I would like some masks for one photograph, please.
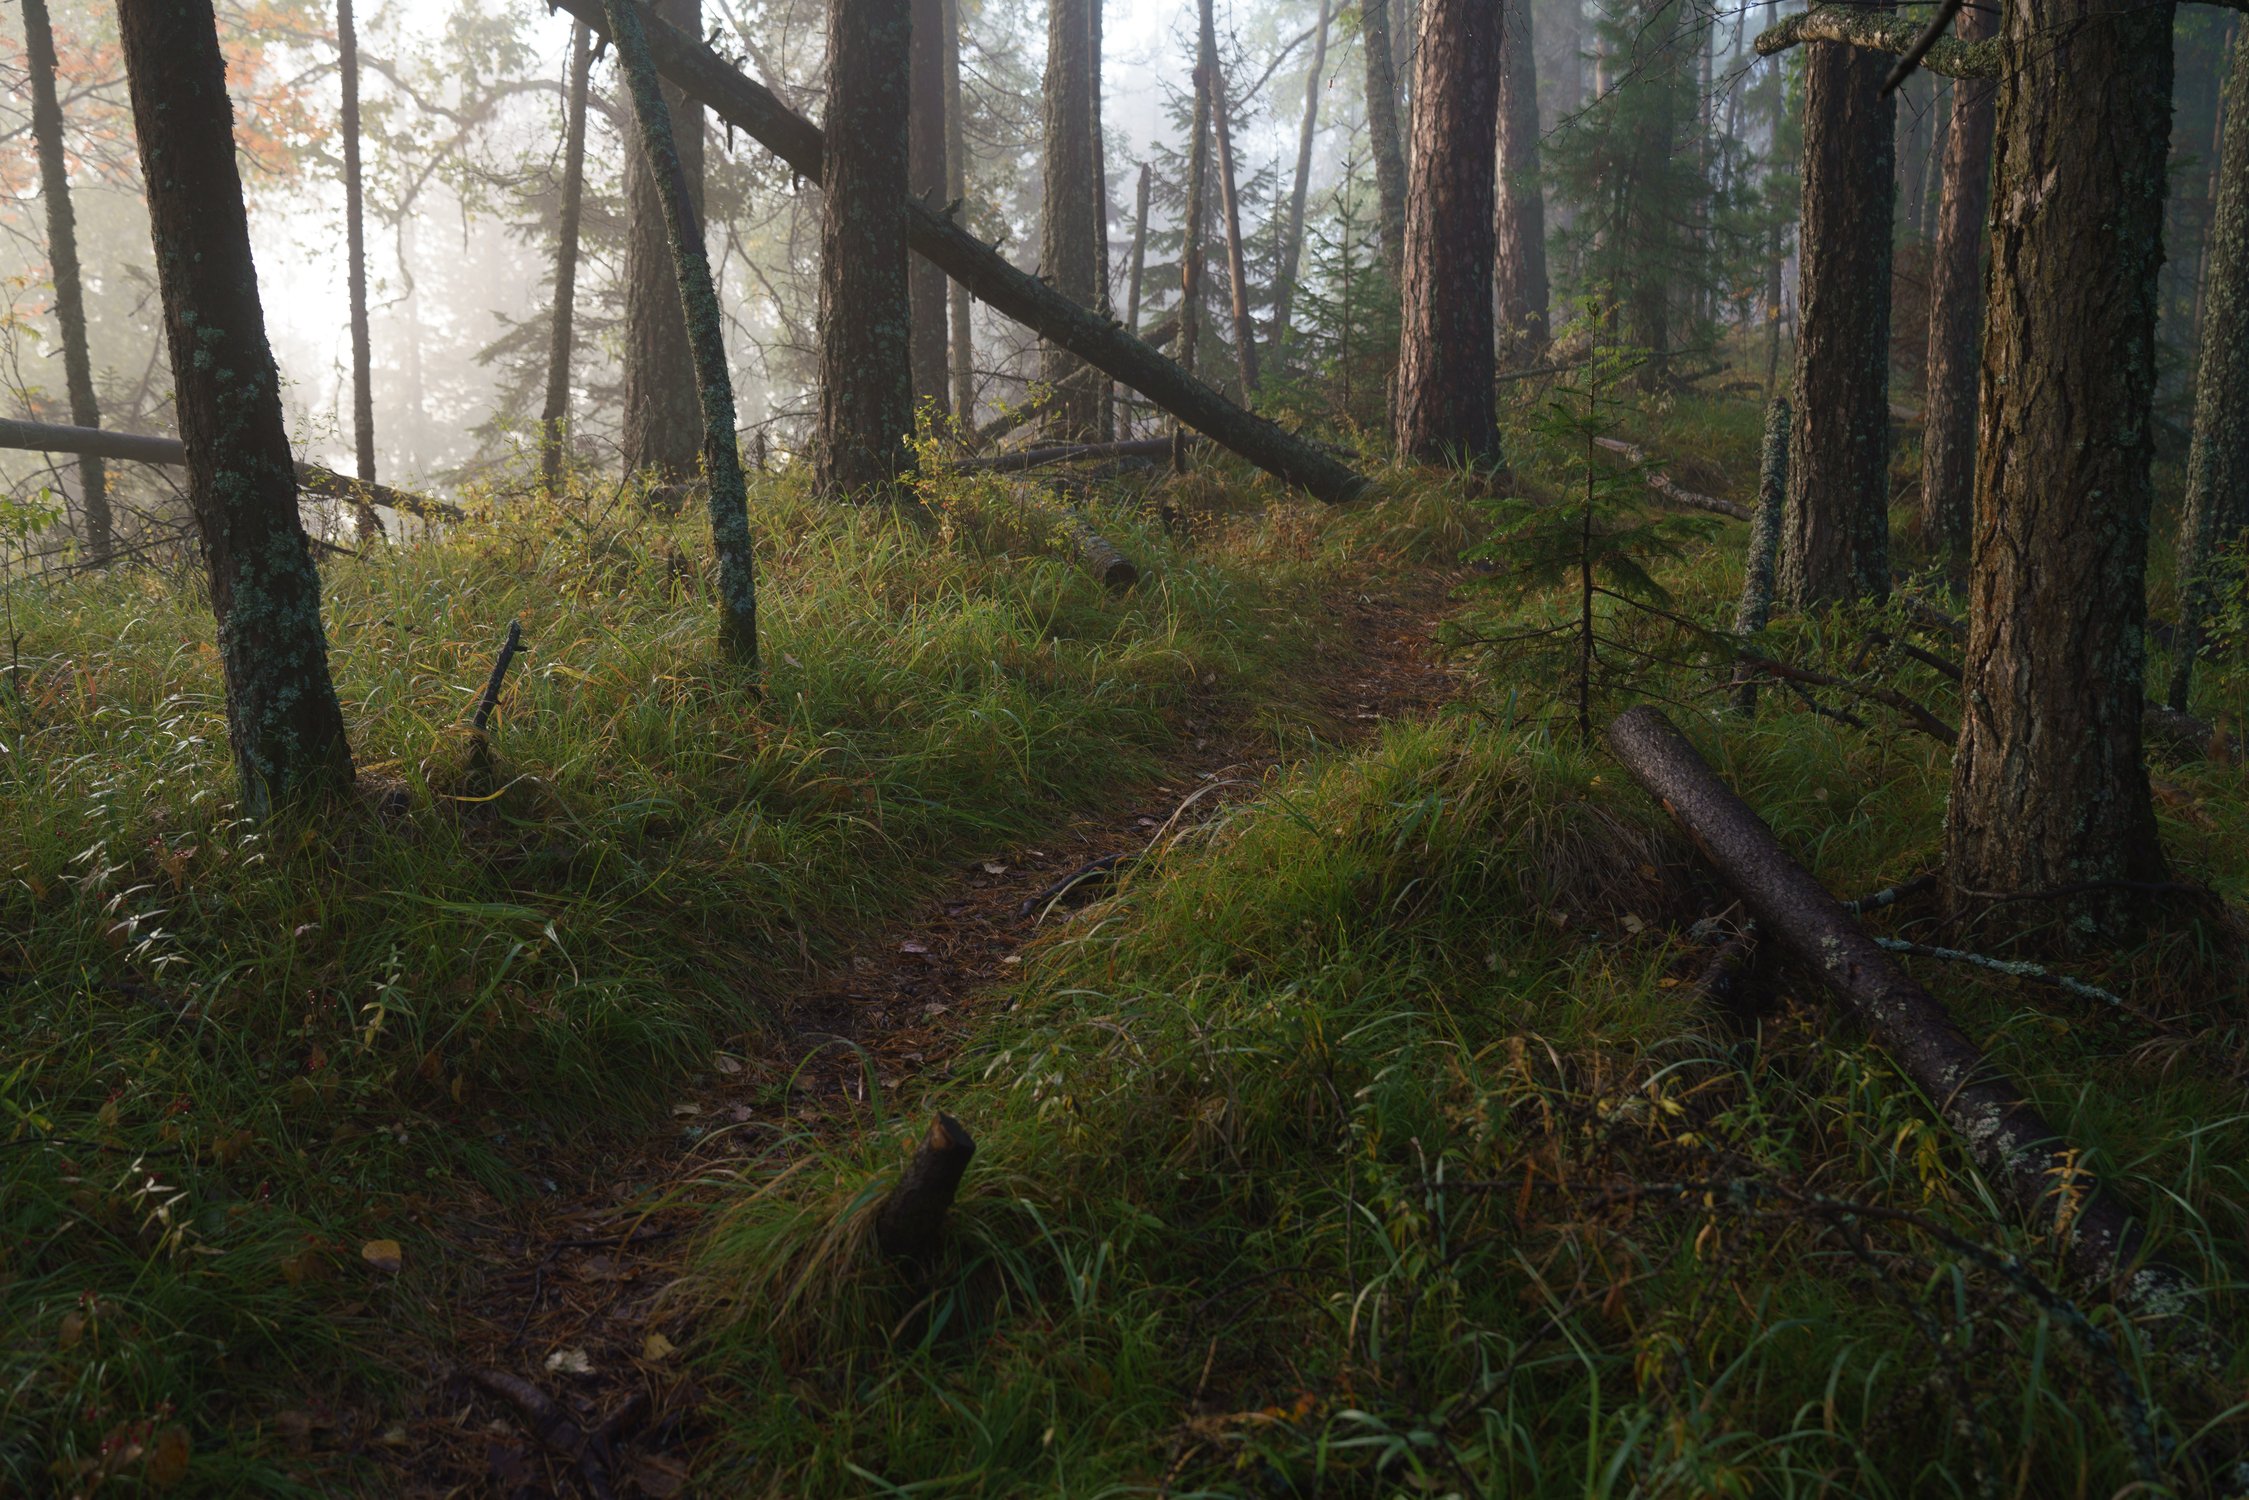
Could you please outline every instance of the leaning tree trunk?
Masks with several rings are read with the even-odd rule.
[[[1213,0],[1201,0],[1201,14],[1215,139],[1228,262],[1231,322],[1243,402],[1253,401],[1259,382],[1255,329],[1251,320],[1238,188],[1231,141],[1230,109],[1223,70],[1217,59]]]
[[[352,396],[356,478],[369,485],[377,480],[371,374],[371,349],[367,287],[358,56],[352,0],[337,0],[337,11],[350,339],[352,358]],[[358,504],[358,530],[362,539],[382,535],[382,522],[371,504]]]
[[[210,0],[123,0],[118,13],[173,377],[177,418],[188,461],[188,498],[208,576],[225,687],[228,731],[248,813],[262,817],[281,804],[349,787],[354,773],[340,708],[331,680],[320,612],[320,586],[303,531],[279,385],[262,315],[236,158],[225,66]]]
[[[23,0],[32,103],[31,126],[40,169],[56,307],[72,424],[83,427],[99,427],[101,414],[94,390],[75,223],[63,142],[63,121],[56,89],[58,65],[46,0]],[[80,460],[82,522],[87,556],[96,563],[107,561],[113,547],[113,524],[103,463],[97,456],[84,456]]]
[[[1084,308],[1098,307],[1106,285],[1102,261],[1100,157],[1098,146],[1100,65],[1095,49],[1097,0],[1051,0],[1044,91],[1045,166],[1040,268],[1043,276],[1058,292]],[[1087,380],[1064,386],[1083,366],[1068,350],[1048,343],[1042,353],[1041,379],[1062,394],[1049,410],[1048,431],[1062,441],[1088,441],[1098,434],[1101,392]]]
[[[967,159],[959,54],[960,18],[957,0],[943,0],[946,169],[947,203],[965,203]],[[971,296],[966,284],[949,279],[951,353],[952,413],[965,429],[973,425],[975,414],[975,386]]]
[[[1197,373],[1200,328],[1203,320],[1204,231],[1206,227],[1210,146],[1210,125],[1216,59],[1199,39],[1193,76],[1194,90],[1181,254],[1180,363],[1189,376]]]
[[[1894,99],[1880,92],[1890,61],[1878,53],[1833,43],[1813,43],[1805,69],[1798,341],[1788,506],[1784,518],[1779,584],[1785,603],[1799,609],[1867,596],[1884,597],[1888,587],[1888,390]]]
[[[723,321],[693,193],[640,15],[640,0],[605,0],[605,7],[631,101],[643,163],[657,190],[699,395],[702,424],[701,466],[717,560],[721,651],[754,669],[758,658],[754,564],[746,511],[746,485],[736,435],[736,413],[725,351]],[[904,19],[901,0],[899,62],[904,63]],[[700,132],[701,111],[690,116]]]
[[[2118,8],[2106,0],[2009,0],[2001,21],[1989,310],[1983,346],[1977,487],[1970,556],[1970,627],[1961,700],[1964,720],[1947,807],[1947,870],[1956,894],[1971,906],[1982,894],[2042,890],[2078,882],[2156,879],[2164,868],[2141,750],[2145,557],[2150,506],[2151,408],[2173,55],[2169,4]],[[2128,925],[2114,891],[2082,895],[2069,909],[2099,926]]]
[[[2236,38],[2225,102],[2225,124],[2203,284],[2204,305],[2193,430],[2188,459],[2185,501],[2177,547],[2181,635],[2168,697],[2170,707],[2183,712],[2187,707],[2195,658],[2202,645],[2218,592],[2215,574],[2224,548],[2238,545],[2249,522],[2249,343],[2249,178],[2249,38]]]
[[[574,328],[574,300],[582,212],[586,117],[593,57],[591,32],[582,22],[573,26],[572,58],[565,126],[565,145],[559,207],[554,286],[544,404],[541,422],[541,463],[543,484],[550,494],[559,488],[565,452]]]
[[[1304,82],[1305,93],[1292,189],[1284,225],[1276,279],[1272,334],[1269,349],[1271,362],[1284,375],[1288,364],[1295,285],[1302,257],[1305,218],[1315,139],[1318,127],[1321,77],[1324,68],[1332,0],[1322,0],[1314,31],[1314,49]]]
[[[1987,239],[1993,114],[1993,85],[1981,79],[1960,79],[1954,83],[1936,239],[1931,254],[1926,398],[1924,408],[1921,521],[1924,538],[1955,558],[1966,554],[1974,486],[1979,344],[1983,306],[1982,252]],[[1972,41],[1987,38],[1994,30],[1991,19],[1979,6],[1963,9],[1955,23],[1955,34]]]
[[[1394,442],[1401,460],[1469,464],[1499,468],[1503,462],[1496,419],[1492,286],[1497,117],[1502,51],[1502,20],[1488,0],[1426,0],[1422,17],[1425,33],[1415,85],[1413,167],[1406,231],[1400,356],[1395,405]]]
[[[913,427],[906,223],[897,208],[908,186],[908,125],[898,105],[908,92],[909,0],[832,0],[828,30],[828,83],[819,321],[820,381],[815,487],[829,499],[887,496],[913,463],[907,439]]]
[[[623,453],[626,472],[651,471],[658,485],[669,491],[694,480],[704,432],[689,334],[684,322],[659,181],[640,149],[628,149],[625,164],[627,232],[623,409]],[[704,207],[704,135],[702,107],[678,88],[666,88],[663,96],[696,221],[702,222]],[[649,0],[649,14],[692,35],[701,34],[701,0]]]
[[[1528,0],[1502,0],[1504,29],[1498,127],[1494,290],[1500,337],[1510,363],[1530,363],[1547,346],[1550,290],[1546,258],[1544,212],[1539,155],[1540,127],[1532,13]]]
[[[1365,103],[1376,178],[1382,255],[1394,285],[1403,285],[1408,192],[1397,105],[1398,89],[1390,22],[1390,0],[1361,0],[1361,29],[1365,71]]]
[[[945,32],[949,7],[946,0],[912,0],[909,100],[909,194],[939,207],[948,202],[947,67],[949,45]],[[947,355],[948,283],[941,269],[918,258],[909,264],[908,275],[912,322],[910,350],[912,389],[916,402],[930,402],[938,416],[949,415]]]

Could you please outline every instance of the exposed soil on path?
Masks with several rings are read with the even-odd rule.
[[[1140,851],[1159,830],[1195,822],[1256,789],[1278,765],[1271,725],[1186,721],[1187,737],[1155,782],[1126,789],[1113,806],[1075,819],[1033,844],[965,867],[947,891],[861,949],[847,964],[782,1001],[776,1028],[738,1038],[703,1073],[682,1079],[672,1129],[623,1150],[548,1159],[550,1194],[536,1203],[461,1205],[433,1223],[459,1272],[460,1298],[450,1318],[450,1345],[420,1354],[429,1379],[411,1415],[375,1431],[344,1416],[312,1446],[374,1458],[389,1476],[385,1492],[418,1495],[675,1495],[689,1489],[702,1399],[676,1349],[692,1332],[660,1299],[681,1274],[711,1201],[786,1165],[803,1135],[865,1119],[869,1079],[890,1099],[955,1056],[1006,992],[1024,944],[1059,907],[1040,910],[1042,893],[1099,858]],[[1323,743],[1351,743],[1388,721],[1428,715],[1454,695],[1455,677],[1429,646],[1455,578],[1434,572],[1410,576],[1384,593],[1335,595],[1325,605],[1337,626],[1315,668],[1316,709],[1303,722]]]

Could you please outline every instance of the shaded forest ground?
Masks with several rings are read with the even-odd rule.
[[[1424,481],[1353,513],[1321,512],[1209,475],[1167,494],[1173,524],[1124,502],[1099,514],[1151,576],[1121,601],[1079,576],[1008,490],[948,489],[930,527],[758,497],[771,645],[762,700],[707,665],[697,545],[600,494],[558,516],[507,506],[468,539],[332,569],[330,630],[369,794],[359,815],[245,839],[229,828],[208,615],[190,593],[142,576],[23,598],[5,861],[5,1381],[0,1472],[24,1488],[166,1478],[176,1452],[199,1488],[398,1485],[398,1473],[544,1492],[557,1456],[460,1372],[502,1366],[600,1420],[640,1387],[656,1399],[618,1453],[620,1490],[790,1494],[2107,1493],[2138,1477],[2181,1490],[2239,1435],[2232,1375],[2183,1368],[2092,1307],[2106,1347],[1920,1226],[1821,1219],[1770,1195],[1777,1188],[1905,1209],[2053,1276],[1913,1094],[1801,975],[1777,969],[1719,1014],[1695,980],[1734,915],[1655,808],[1570,727],[1556,663],[1474,647],[1561,604],[1469,589],[1448,607],[1454,710],[1430,717],[1428,679],[1363,691],[1364,665],[1415,658],[1353,645],[1351,600],[1419,599],[1484,522],[1465,496]],[[2239,917],[2181,914],[2144,947],[2070,965],[2131,1009],[1969,968],[1913,962],[2050,1116],[2154,1209],[2157,1241],[2237,1318],[2248,1153]],[[1603,683],[1603,707],[1658,696],[1830,886],[1856,896],[1931,868],[1940,844],[1944,751],[1886,710],[1829,696],[1854,725],[1771,689],[1754,722],[1708,718],[1723,670],[1620,616],[1657,662]],[[944,1262],[916,1281],[871,1253],[871,1213],[933,1108],[959,1116],[980,1141]],[[2181,875],[2249,896],[2249,807],[2240,767],[2193,759],[2157,767],[2166,836]],[[1903,607],[1782,623],[1774,652],[1959,713],[1942,672],[1866,639],[1915,639]],[[1758,417],[1750,403],[1678,400],[1631,432],[1691,487],[1750,499]],[[1026,885],[1163,825],[1206,773],[1247,782],[1198,801],[1163,848],[1027,943],[1010,912]],[[1741,528],[1717,525],[1658,566],[1681,616],[1730,620]],[[483,775],[458,727],[507,620],[532,640]],[[1516,432],[1526,487],[1563,495],[1572,476]],[[1941,940],[1935,911],[1906,902],[1872,919],[1886,933]],[[2209,706],[2240,711],[2242,677],[2212,673]]]

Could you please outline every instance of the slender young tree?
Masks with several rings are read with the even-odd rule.
[[[1550,292],[1545,245],[1545,220],[1539,158],[1540,127],[1533,25],[1529,0],[1500,0],[1505,25],[1498,123],[1494,290],[1500,339],[1513,359],[1528,361],[1547,345]]]
[[[565,454],[574,330],[574,299],[582,213],[586,120],[593,55],[591,33],[583,23],[574,24],[565,123],[565,146],[559,206],[554,285],[544,403],[541,422],[542,481],[550,494],[558,488]]]
[[[1225,223],[1232,331],[1244,403],[1253,400],[1259,383],[1255,332],[1251,320],[1237,178],[1231,144],[1230,105],[1216,44],[1213,0],[1200,0],[1200,22],[1218,164],[1222,211]]]
[[[1401,460],[1503,466],[1494,396],[1493,234],[1502,20],[1488,0],[1425,0],[1420,12],[1424,32],[1413,94],[1414,144],[1405,241],[1401,342],[1395,402],[1394,441]]]
[[[1197,373],[1200,328],[1203,318],[1204,234],[1207,214],[1212,88],[1215,62],[1198,39],[1197,59],[1193,72],[1194,92],[1180,266],[1181,290],[1179,347],[1181,367],[1191,375]]]
[[[1126,306],[1124,324],[1126,331],[1138,337],[1145,264],[1148,223],[1152,192],[1152,170],[1148,163],[1142,162],[1137,177],[1135,224],[1129,257]]]
[[[1365,104],[1377,186],[1382,254],[1394,283],[1402,284],[1407,204],[1406,164],[1399,123],[1396,59],[1390,24],[1390,0],[1361,0],[1360,25],[1365,75]]]
[[[676,296],[689,342],[701,409],[703,478],[717,559],[721,650],[735,660],[755,668],[758,657],[754,563],[746,509],[746,484],[736,436],[736,412],[724,346],[723,322],[693,192],[642,23],[639,0],[604,0],[604,9],[630,99],[642,160],[655,188],[675,273]]]
[[[899,207],[908,183],[908,125],[899,102],[908,96],[910,0],[832,0],[828,14],[828,80],[819,322],[820,380],[815,479],[817,491],[834,500],[887,496],[913,463],[907,440],[913,426],[906,226]]]
[[[1966,555],[1974,487],[1979,341],[1983,310],[1982,256],[1987,234],[1994,100],[1992,84],[1984,79],[1960,79],[1953,88],[1936,237],[1931,256],[1920,520],[1924,537],[1957,558]],[[1955,34],[1970,41],[1988,39],[1995,27],[1981,7],[1966,7],[1955,20]]]
[[[947,202],[966,202],[967,155],[959,51],[961,22],[957,0],[943,0]],[[972,425],[976,413],[971,293],[965,284],[955,281],[949,284],[951,345],[952,412],[964,426]]]
[[[948,201],[947,75],[947,0],[912,0],[909,102],[909,193],[937,207]],[[922,257],[909,260],[909,291],[912,313],[911,363],[914,398],[931,403],[939,416],[948,415],[951,403],[948,389],[947,278],[940,268]]]
[[[1318,127],[1321,87],[1331,15],[1331,0],[1321,0],[1313,35],[1313,50],[1304,83],[1304,99],[1293,182],[1279,254],[1276,282],[1270,357],[1273,364],[1286,372],[1295,289],[1304,247],[1304,227],[1315,139]]]
[[[2221,548],[2238,543],[2249,524],[2249,38],[2236,35],[2226,92],[2217,188],[2208,239],[2193,432],[2188,457],[2185,500],[2177,546],[2181,635],[2168,698],[2173,709],[2186,709],[2196,660],[2216,598],[2214,571]]]
[[[371,485],[377,478],[371,374],[371,348],[367,289],[358,52],[352,0],[337,0],[337,32],[342,103],[341,112],[350,339],[352,354],[352,396],[356,478]],[[361,502],[356,508],[361,539],[382,535],[382,522],[372,506]]]
[[[1045,182],[1041,245],[1041,274],[1058,291],[1083,307],[1099,307],[1105,294],[1100,171],[1100,61],[1097,50],[1099,0],[1050,0],[1047,61],[1044,82]],[[1096,382],[1081,377],[1083,363],[1066,349],[1050,342],[1044,346],[1040,376],[1057,392],[1048,414],[1049,431],[1068,442],[1095,438],[1100,420],[1100,389]]]
[[[625,165],[627,228],[623,403],[623,455],[627,472],[651,471],[660,486],[671,491],[695,479],[703,440],[703,419],[689,335],[683,317],[660,180],[641,150],[627,150]],[[705,164],[703,107],[680,91],[667,85],[662,92],[696,221],[703,218]],[[702,34],[700,0],[648,0],[652,14],[693,36]]]
[[[1888,592],[1888,388],[1894,99],[1880,92],[1889,64],[1882,55],[1841,44],[1813,43],[1805,70],[1798,340],[1791,459],[1779,573],[1782,598],[1796,609]]]
[[[329,673],[318,579],[298,514],[298,491],[275,368],[262,315],[236,158],[230,98],[211,0],[119,0],[119,27],[151,226],[180,433],[186,450],[189,498],[216,618],[229,736],[248,813],[262,817],[280,806],[349,787],[353,767],[339,703]]]
[[[66,390],[73,425],[98,429],[101,413],[93,386],[74,209],[69,186],[57,86],[58,63],[46,0],[24,0],[23,6],[32,99],[31,124],[41,177],[56,314],[63,354]],[[96,563],[107,561],[113,548],[113,524],[103,461],[95,455],[80,456],[80,510],[87,556]]]

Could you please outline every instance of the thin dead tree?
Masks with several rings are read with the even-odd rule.
[[[1305,95],[1299,130],[1297,158],[1279,255],[1275,284],[1270,362],[1285,374],[1293,313],[1295,286],[1302,258],[1305,220],[1314,144],[1318,128],[1322,73],[1325,64],[1332,0],[1322,0],[1314,30],[1313,50],[1304,81]]]
[[[566,445],[574,329],[574,307],[583,195],[586,117],[594,52],[591,33],[582,22],[574,25],[565,124],[565,148],[561,183],[545,396],[540,427],[542,483],[550,494],[559,489]]]
[[[1257,343],[1251,319],[1237,177],[1231,142],[1230,108],[1223,69],[1218,58],[1215,36],[1214,0],[1201,0],[1202,49],[1208,74],[1208,86],[1218,162],[1222,210],[1225,222],[1232,330],[1244,402],[1253,400],[1259,384]]]

